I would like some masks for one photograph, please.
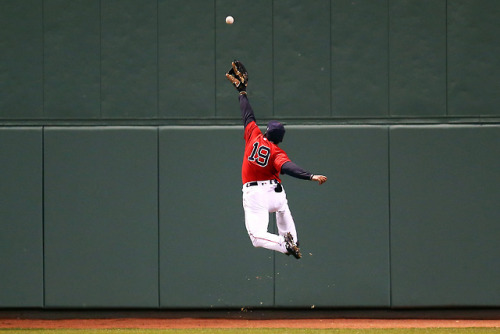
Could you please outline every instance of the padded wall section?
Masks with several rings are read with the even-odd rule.
[[[448,2],[448,13],[447,17],[448,27],[447,53],[448,69],[447,79],[448,83],[448,107],[450,115],[457,116],[470,115],[474,116],[487,115],[499,115],[500,93],[500,46],[500,26],[497,21],[500,16],[500,3],[496,1],[480,1],[454,0]]]
[[[291,0],[273,1],[273,48],[274,72],[274,113],[280,117],[287,116],[330,116],[330,110],[329,102],[330,98],[330,2],[324,1],[299,2]]]
[[[100,61],[100,37],[100,0],[77,0],[69,2],[62,0],[44,0],[43,22],[44,40],[43,48],[44,90],[44,118],[61,118],[94,119],[100,117],[100,86],[101,82]]]
[[[41,118],[43,114],[43,39],[42,2],[37,0],[21,0],[17,1],[0,1],[0,118],[13,119]]]
[[[200,307],[204,308],[254,306],[273,307],[274,279],[273,252],[254,249],[246,232],[242,204],[241,179],[241,167],[244,145],[242,127],[219,128],[215,127],[165,127],[160,129],[160,282],[160,295],[161,307]]]
[[[321,306],[326,307],[390,307],[389,245],[388,160],[388,127],[288,127],[282,147],[293,161],[311,172],[328,176],[328,182],[322,185],[285,176],[282,178],[296,226],[303,256],[299,261],[290,257],[276,255],[276,306],[299,307]]]
[[[331,107],[333,116],[352,117],[388,116],[388,1],[376,2],[369,0],[361,0],[357,1],[331,1],[331,15],[332,19],[331,28]]]
[[[1,128],[0,133],[0,259],[0,307],[43,307],[43,280],[42,193],[42,128]]]
[[[499,222],[500,212],[499,200],[500,196],[500,126],[470,126],[436,127],[393,127],[390,134],[391,185],[391,245],[392,277],[392,306],[397,307],[462,306],[498,306],[500,298],[500,268],[498,264],[500,226]]]
[[[107,0],[101,2],[101,49],[102,117],[107,118],[157,118],[158,110],[158,50],[157,0]]]
[[[390,0],[390,6],[389,74],[390,78],[389,96],[390,106],[390,115],[433,116],[446,116],[446,0]]]
[[[214,1],[198,0],[158,0],[158,33],[159,113],[160,118],[165,117],[178,117],[185,118],[215,116],[215,90],[214,86],[215,64],[214,46],[215,42],[214,23]],[[223,77],[225,71],[218,74]]]
[[[497,107],[500,103],[500,26],[497,22],[500,14],[500,2],[491,0],[396,0],[382,1],[362,0],[352,1],[342,0],[300,2],[291,0],[270,1],[255,0],[250,7],[246,3],[227,0],[73,0],[19,0],[0,2],[0,45],[3,51],[0,55],[0,119],[5,122],[40,121],[49,125],[60,119],[73,122],[124,119],[128,121],[161,120],[194,122],[201,119],[203,123],[237,122],[239,116],[235,115],[230,103],[234,90],[224,76],[232,59],[239,58],[251,73],[249,91],[262,118],[305,119],[316,121],[364,118],[369,124],[379,123],[379,118],[389,122],[405,117],[437,118],[449,122],[454,118],[487,117],[487,121],[500,115]],[[235,24],[227,25],[223,19],[228,15],[235,16]]]
[[[46,128],[45,133],[44,189],[45,207],[45,307],[158,307],[158,211],[157,129],[138,127],[130,128],[96,127],[92,128]]]

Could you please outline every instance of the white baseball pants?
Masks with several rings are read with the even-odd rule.
[[[276,251],[283,253],[287,253],[284,239],[284,235],[290,231],[296,244],[297,240],[297,234],[294,221],[290,211],[284,189],[280,192],[274,192],[277,185],[268,181],[257,181],[257,185],[250,186],[246,184],[243,185],[243,205],[245,213],[245,223],[247,231],[254,247],[260,247]],[[269,218],[270,213],[276,213],[276,222],[278,230],[278,235],[274,234],[268,232]]]

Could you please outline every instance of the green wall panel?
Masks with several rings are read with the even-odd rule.
[[[77,0],[68,2],[64,0],[45,0],[44,5],[44,42],[43,46],[44,82],[44,118],[87,119],[100,118],[100,18],[99,0]]]
[[[38,0],[20,0],[16,1],[0,1],[0,118],[13,119],[40,118],[43,114],[43,62],[42,3]]]
[[[101,59],[102,71],[102,117],[107,118],[158,118],[158,53],[157,0],[107,0],[101,2],[102,31],[101,35],[102,45]]]
[[[244,145],[242,127],[161,127],[160,132],[159,148],[160,156],[160,299],[161,307],[231,307],[252,306],[273,307],[274,274],[273,252],[253,247],[245,229],[241,187],[241,167]]]
[[[450,116],[469,115],[473,116],[486,115],[499,115],[498,105],[500,104],[500,46],[500,26],[497,21],[500,16],[500,3],[496,1],[482,0],[478,1],[456,0],[449,0],[448,5],[448,59],[448,107]]]
[[[0,262],[0,307],[43,307],[43,261],[42,216],[42,132],[40,128],[0,128]]]
[[[325,116],[330,116],[330,1],[315,1],[303,2],[291,0],[282,0],[273,2],[273,65],[274,87],[274,114],[281,116],[298,116],[302,117]]]
[[[500,41],[497,19],[500,14],[499,2],[488,0],[471,1],[461,0],[392,0],[379,2],[367,0],[342,0],[298,2],[293,0],[253,0],[252,5],[228,0],[105,0],[44,0],[2,1],[0,5],[0,45],[3,51],[0,57],[0,119],[7,121],[40,120],[48,125],[55,119],[96,122],[102,119],[148,120],[233,121],[238,118],[232,106],[233,92],[224,75],[233,59],[241,59],[251,72],[249,92],[262,118],[307,118],[321,123],[325,119],[365,119],[369,123],[406,117],[498,117]],[[223,19],[228,15],[236,17],[235,24],[227,25]]]
[[[276,307],[390,307],[389,223],[388,183],[388,131],[386,127],[289,127],[282,146],[293,161],[311,172],[329,176],[328,182],[320,186],[315,183],[284,176],[283,181],[292,213],[295,220],[303,258],[298,261],[294,258],[276,255]]]
[[[237,104],[237,92],[224,75],[231,68],[231,62],[235,59],[241,60],[249,72],[249,80],[248,93],[252,101],[252,105],[260,117],[271,117],[273,113],[273,21],[272,9],[273,2],[266,0],[253,0],[251,6],[244,2],[236,2],[229,0],[218,0],[216,10],[216,85],[217,89],[216,116],[240,119],[239,110],[234,108]],[[233,25],[225,24],[225,18],[230,15],[236,19]]]
[[[500,268],[498,264],[500,225],[498,224],[500,215],[500,179],[498,175],[500,168],[500,127],[437,126],[433,127],[394,127],[390,132],[391,180],[391,235],[392,301],[394,307],[498,306],[500,298]]]
[[[46,128],[45,133],[44,184],[45,214],[45,307],[158,307],[158,210],[157,129],[140,127],[128,128],[85,128]]]
[[[346,117],[366,117],[370,116],[383,117],[388,117],[388,2],[365,0],[352,1],[348,0],[333,0],[331,11],[332,20],[331,27],[332,60],[331,71],[332,80],[331,91],[332,115]]]
[[[215,66],[214,46],[215,42],[214,25],[214,1],[198,0],[158,0],[158,20],[159,30],[158,35],[159,47],[158,68],[159,82],[159,118],[188,118],[211,117],[215,115],[215,90],[214,86]]]
[[[390,7],[389,76],[390,82],[389,92],[390,116],[446,116],[446,0],[424,0],[390,0]]]

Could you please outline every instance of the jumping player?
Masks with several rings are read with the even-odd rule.
[[[268,122],[266,131],[263,135],[257,124],[255,117],[247,96],[246,89],[248,82],[248,74],[242,63],[236,60],[232,63],[232,67],[225,75],[239,92],[240,109],[244,127],[245,148],[242,167],[243,197],[243,205],[245,213],[245,224],[250,238],[254,247],[261,247],[294,256],[297,260],[301,257],[295,224],[288,205],[285,191],[281,183],[280,174],[286,174],[296,178],[316,181],[320,185],[327,181],[327,176],[314,174],[303,169],[291,161],[284,150],[278,146],[283,140],[285,129],[282,123],[275,121]],[[277,235],[268,232],[269,218],[269,213],[276,213]]]

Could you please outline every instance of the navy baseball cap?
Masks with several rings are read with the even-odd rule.
[[[285,130],[284,125],[280,122],[273,120],[274,121],[270,121],[267,125],[266,136],[268,139],[276,144],[282,142],[285,134]]]

